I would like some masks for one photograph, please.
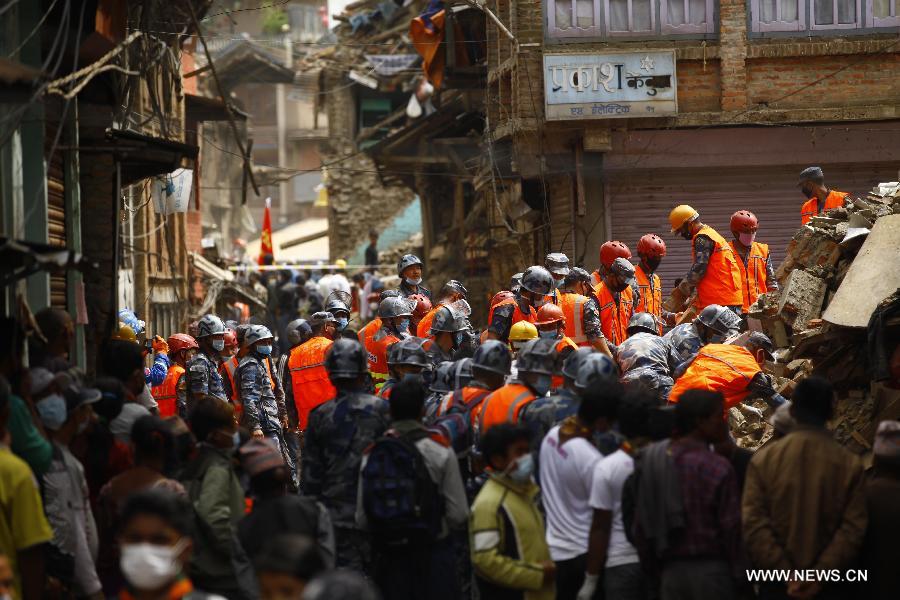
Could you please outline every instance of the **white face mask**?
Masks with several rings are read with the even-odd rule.
[[[186,540],[182,539],[173,546],[162,546],[148,543],[132,544],[124,544],[121,548],[120,567],[124,577],[132,586],[140,590],[153,590],[161,588],[175,579],[181,572],[182,566],[178,557],[186,545]]]
[[[413,279],[414,278],[404,278],[404,280],[408,285],[413,286],[417,286],[422,283],[422,279],[421,277]]]

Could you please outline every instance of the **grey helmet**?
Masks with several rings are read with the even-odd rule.
[[[397,265],[397,274],[401,277],[404,270],[409,267],[415,265],[423,266],[422,261],[416,256],[412,254],[407,254],[402,256]]]
[[[555,374],[557,357],[556,346],[558,342],[550,339],[536,338],[527,342],[519,351],[517,355],[517,368],[520,373],[533,373],[551,375]]]
[[[618,381],[619,374],[618,369],[613,359],[602,353],[596,352],[584,357],[579,367],[575,383],[576,389],[583,390],[598,382],[613,382]]]
[[[541,266],[536,265],[530,267],[523,273],[521,285],[521,289],[536,294],[544,296],[553,293],[554,285],[553,277],[547,269]]]
[[[325,367],[331,379],[356,378],[368,371],[367,354],[361,343],[357,340],[346,338],[338,338],[328,350],[325,357]]]
[[[388,298],[400,297],[402,295],[400,291],[396,289],[383,289],[379,295],[379,302],[383,301]]]
[[[293,347],[298,345],[308,340],[312,335],[312,330],[306,319],[296,319],[287,324],[286,333],[289,344]]]
[[[344,311],[349,313],[352,302],[351,294],[341,290],[333,290],[324,301],[324,310],[333,314],[338,311]]]
[[[252,326],[249,324],[239,324],[234,330],[236,339],[240,347],[243,343],[244,338],[248,330]]]
[[[206,314],[198,321],[198,333],[195,337],[198,339],[212,335],[223,334],[225,333],[225,327],[223,321],[218,316],[211,314]]]
[[[524,273],[520,272],[515,274],[511,277],[510,284],[510,291],[516,291],[520,289],[522,280]]]
[[[226,329],[230,329],[234,332],[239,325],[239,324],[236,320],[230,319],[228,320],[224,320],[223,322],[226,328]]]
[[[740,330],[740,317],[732,310],[724,306],[716,304],[711,304],[703,308],[697,318],[700,323],[720,334],[725,335]]]
[[[651,313],[644,312],[634,313],[629,321],[627,329],[627,333],[630,335],[641,331],[657,335],[659,332],[658,325],[655,318]]]
[[[436,366],[429,388],[430,392],[442,393],[446,393],[454,391],[455,367],[455,363],[451,361],[443,361]]]
[[[569,274],[570,270],[568,257],[563,253],[550,253],[545,258],[545,266],[552,274],[556,275],[565,276]]]
[[[471,314],[471,308],[466,300],[462,299],[447,305],[443,306],[435,313],[430,330],[430,333],[434,334],[440,332],[451,332],[453,333],[470,329],[470,325],[467,317]]]
[[[471,381],[473,377],[472,367],[473,359],[467,357],[454,361],[453,380],[454,389],[460,389],[467,386]]]
[[[509,375],[511,368],[512,357],[509,349],[507,345],[498,340],[487,340],[476,349],[472,359],[472,367],[495,373],[501,375]]]
[[[588,284],[592,282],[590,273],[586,270],[580,267],[572,267],[564,280],[564,285],[568,286],[578,282],[582,282]]]
[[[408,337],[391,345],[388,349],[388,354],[387,361],[388,365],[401,365],[416,366],[424,368],[429,365],[428,357],[423,347],[424,339],[416,337]]]
[[[268,339],[273,339],[273,335],[268,328],[262,325],[250,325],[245,332],[241,346],[243,348],[248,348],[258,341]]]
[[[460,281],[454,279],[446,282],[442,287],[440,293],[441,298],[454,293],[459,294],[465,299],[468,295],[468,291]]]
[[[378,316],[383,319],[405,316],[411,317],[414,309],[413,302],[399,296],[386,298],[379,303]]]
[[[324,311],[320,311],[313,314],[310,318],[308,322],[311,328],[315,329],[319,328],[323,325],[328,322],[337,322],[337,320],[331,312]]]
[[[581,347],[568,355],[564,361],[562,366],[561,373],[564,377],[574,380],[577,378],[579,368],[585,357],[589,356],[596,351],[590,347]]]

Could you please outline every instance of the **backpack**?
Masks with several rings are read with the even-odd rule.
[[[367,462],[361,473],[362,497],[363,505],[374,540],[384,546],[396,548],[415,546],[426,546],[434,541],[440,533],[443,515],[443,499],[428,471],[423,457],[416,447],[415,442],[428,437],[428,431],[417,429],[405,435],[400,435],[392,429],[375,442],[369,451]]]

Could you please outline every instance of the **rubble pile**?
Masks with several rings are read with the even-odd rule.
[[[765,332],[777,347],[775,362],[768,365],[768,371],[774,375],[777,390],[789,400],[798,381],[813,374],[826,378],[833,384],[838,396],[838,404],[832,424],[836,440],[860,454],[870,451],[876,425],[882,420],[900,418],[900,392],[875,379],[871,366],[869,342],[872,326],[869,322],[875,312],[900,301],[900,183],[879,184],[865,197],[846,201],[844,206],[815,217],[797,231],[787,249],[786,257],[775,273],[781,290],[762,295],[750,309],[748,328]],[[771,438],[771,425],[741,414],[731,414],[730,422],[740,447],[757,448]],[[879,323],[878,327],[896,330],[882,339],[900,339],[900,318]],[[771,414],[763,402],[752,402],[753,406]]]

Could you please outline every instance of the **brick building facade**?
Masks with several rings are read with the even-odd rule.
[[[642,233],[659,232],[668,243],[669,253],[660,270],[667,290],[690,263],[689,244],[668,235],[667,215],[672,206],[686,202],[695,206],[707,222],[727,235],[730,213],[745,207],[757,213],[761,224],[759,239],[771,243],[775,261],[780,261],[788,239],[799,224],[800,195],[796,186],[797,173],[811,163],[823,166],[827,184],[852,193],[863,193],[879,181],[896,180],[900,146],[890,141],[900,127],[900,50],[894,4],[837,1],[839,15],[819,0],[735,0],[684,2],[661,0],[595,2],[575,0],[491,0],[487,6],[512,33],[513,40],[488,19],[488,83],[485,103],[488,128],[485,137],[491,171],[503,175],[478,190],[487,199],[494,245],[505,250],[493,266],[494,289],[505,286],[511,274],[550,251],[564,251],[591,269],[597,265],[599,245],[607,239],[620,239],[633,248]],[[547,111],[546,60],[554,54],[577,61],[584,55],[649,57],[674,52],[673,87],[677,89],[677,110],[660,117],[595,118],[589,114],[554,120]],[[580,82],[570,78],[567,83],[576,89]],[[569,26],[574,8],[576,27]]]

